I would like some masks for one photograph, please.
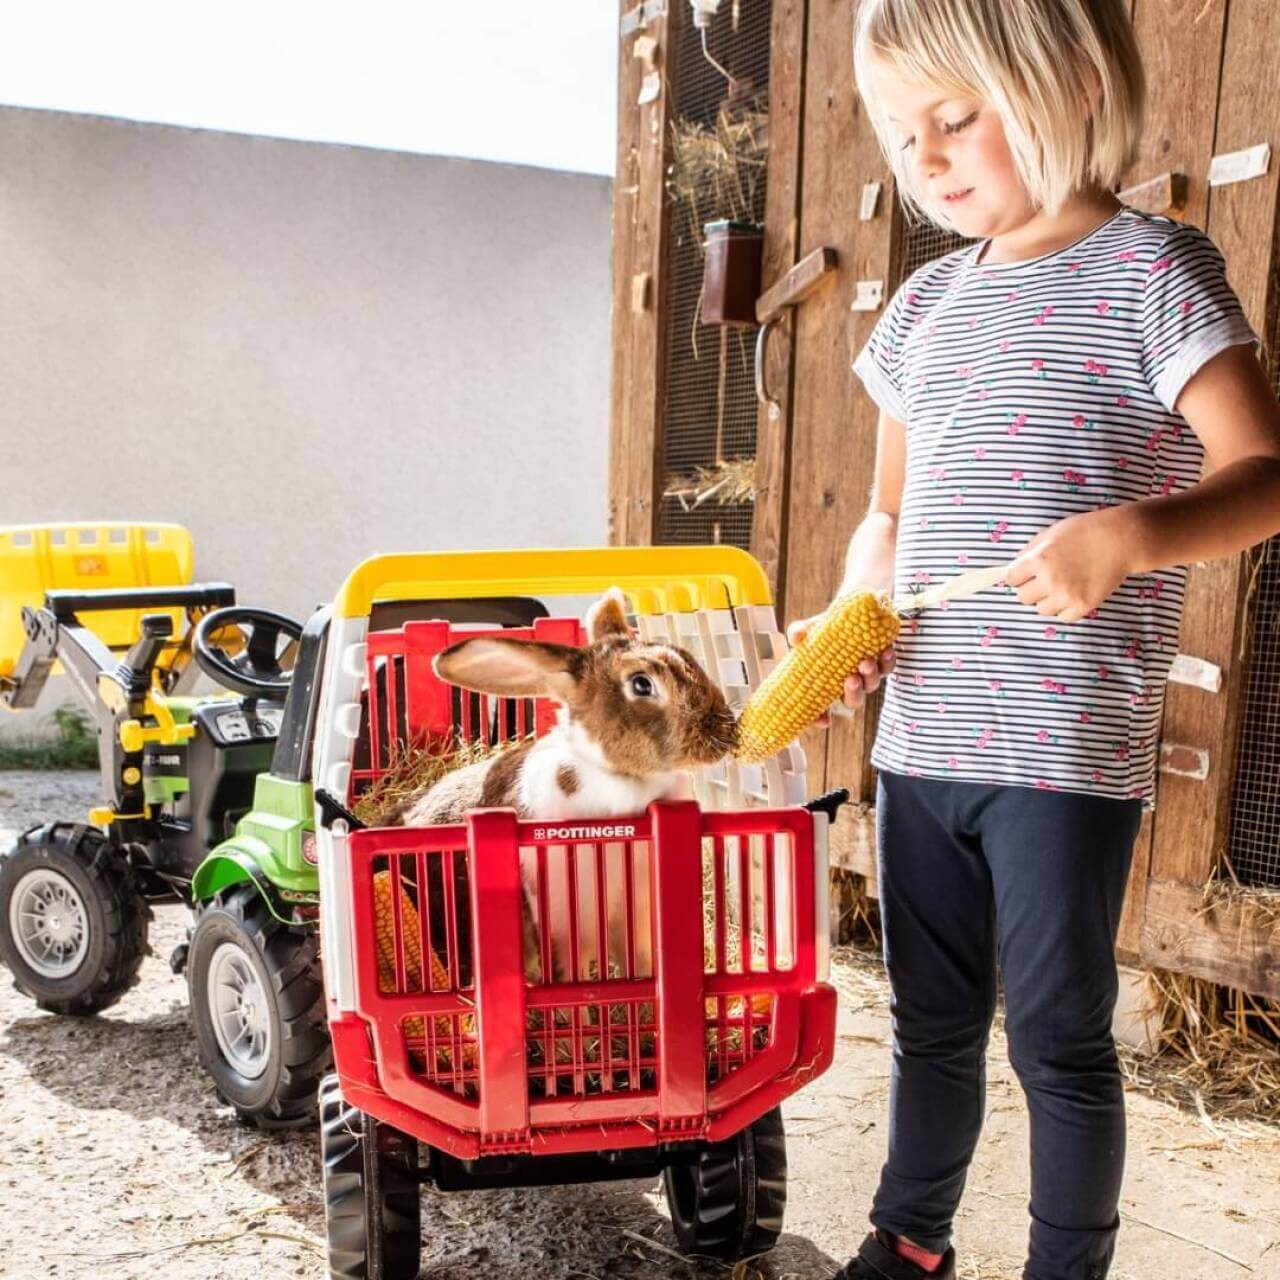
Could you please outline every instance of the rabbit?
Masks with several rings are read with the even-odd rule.
[[[549,821],[617,817],[642,813],[653,800],[691,797],[690,769],[716,763],[735,747],[738,724],[722,693],[691,654],[679,647],[635,639],[625,619],[625,596],[615,587],[589,609],[586,617],[588,644],[583,648],[487,635],[461,640],[438,654],[433,665],[440,679],[483,694],[512,697],[550,696],[560,704],[557,724],[541,738],[450,773],[404,807],[400,821],[409,826],[456,823],[475,807],[511,807],[525,820]],[[567,876],[552,863],[549,910],[555,980],[570,973],[567,899]],[[648,941],[647,858],[635,857],[636,902],[637,969],[652,972]],[[525,907],[527,967],[538,967],[532,921],[537,917],[536,859],[524,855],[521,868]],[[594,868],[579,860],[579,920],[594,920]],[[619,890],[608,904],[609,952],[624,926],[625,897]],[[611,889],[622,885],[622,849],[611,847],[606,875]],[[570,852],[563,846],[549,851],[564,869]]]

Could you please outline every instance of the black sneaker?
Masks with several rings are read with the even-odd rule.
[[[890,1237],[874,1231],[863,1242],[857,1254],[832,1280],[956,1280],[954,1248],[948,1247],[936,1271],[929,1272],[894,1252],[889,1242]]]

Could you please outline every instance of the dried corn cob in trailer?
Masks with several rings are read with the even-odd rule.
[[[1008,570],[1007,564],[968,572],[919,594],[892,600],[887,594],[868,590],[855,591],[836,599],[809,630],[803,641],[788,653],[753,692],[739,718],[737,757],[745,763],[759,763],[784,748],[840,697],[845,679],[866,659],[876,659],[897,640],[902,615],[971,594],[1002,581]]]

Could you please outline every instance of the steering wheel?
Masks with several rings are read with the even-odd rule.
[[[251,698],[283,698],[290,686],[292,671],[281,666],[281,659],[300,639],[303,626],[291,618],[265,609],[234,606],[215,610],[204,616],[198,624],[192,639],[193,653],[201,669],[212,679],[226,688]],[[215,642],[216,633],[228,627],[237,629],[245,643],[226,647]],[[290,644],[281,645],[281,637],[286,637]]]

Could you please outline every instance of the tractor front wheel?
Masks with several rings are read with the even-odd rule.
[[[0,958],[13,974],[15,986],[44,1010],[65,1015],[92,1015],[116,1003],[136,981],[146,952],[150,909],[137,892],[128,862],[96,828],[82,824],[51,823],[23,834],[9,853],[0,860]]]
[[[276,919],[254,885],[237,883],[201,907],[190,940],[186,964],[191,1011],[201,1063],[214,1079],[219,1095],[233,1106],[242,1120],[263,1129],[302,1127],[314,1120],[319,1080],[332,1064],[316,931],[291,927]]]

